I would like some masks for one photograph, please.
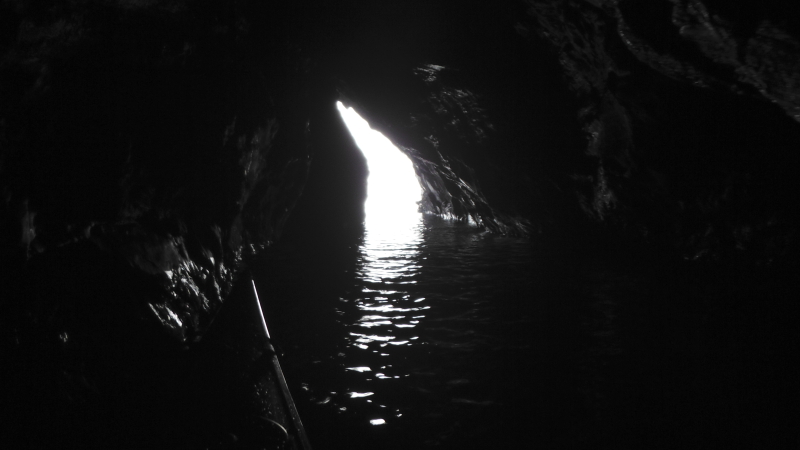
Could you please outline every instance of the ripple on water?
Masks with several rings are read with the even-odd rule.
[[[331,353],[310,355],[306,373],[317,382],[309,386],[309,393],[318,408],[329,409],[353,421],[406,435],[409,430],[417,430],[419,423],[436,419],[429,427],[450,427],[463,409],[465,414],[473,414],[474,409],[497,407],[499,400],[490,396],[486,372],[505,343],[497,339],[497,318],[492,305],[509,297],[508,290],[528,274],[522,266],[530,263],[530,251],[526,241],[482,235],[477,229],[446,223],[425,223],[421,221],[403,232],[382,232],[367,229],[351,286],[333,299],[332,306],[339,329],[335,350],[325,342],[318,347]],[[518,322],[525,322],[525,318],[513,317]],[[420,445],[429,437],[420,436]]]

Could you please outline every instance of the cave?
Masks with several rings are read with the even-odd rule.
[[[313,448],[792,448],[800,442],[800,413],[798,248],[800,143],[800,21],[789,3],[776,0],[568,0],[336,2],[137,0],[93,1],[11,0],[0,2],[0,366],[3,447],[12,448]],[[370,228],[369,164],[339,112],[354,111],[400,153],[419,186],[412,224],[393,217],[382,232]],[[390,214],[400,210],[399,201],[380,203]],[[259,311],[273,334],[264,335]]]

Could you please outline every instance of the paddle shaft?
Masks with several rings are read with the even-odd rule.
[[[258,295],[257,289],[253,280],[251,279],[252,288],[264,333],[267,338],[267,348],[272,354],[272,367],[283,395],[284,400],[290,413],[294,428],[299,439],[302,450],[312,450],[298,413],[279,363],[277,355],[271,343],[271,339]]]

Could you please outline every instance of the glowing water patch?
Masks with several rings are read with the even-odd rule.
[[[350,394],[350,398],[359,398],[366,397],[374,395],[374,393],[372,392],[366,392],[362,393],[356,392],[351,392]]]
[[[420,257],[424,226],[418,204],[422,193],[411,160],[382,135],[370,128],[368,123],[353,110],[337,103],[342,118],[367,161],[368,171],[365,231],[356,277],[363,285],[359,296],[344,302],[354,304],[358,309],[342,316],[352,328],[344,342],[347,355],[356,356],[358,360],[371,361],[373,356],[390,359],[393,353],[398,352],[398,358],[404,358],[409,348],[420,346],[416,336],[409,338],[408,333],[424,318],[431,307],[414,303],[426,300],[408,293],[408,289],[416,283],[423,268]],[[410,374],[384,373],[391,365],[369,367],[365,366],[344,367],[351,375],[346,379],[363,378],[358,386],[363,388],[374,383],[386,384],[388,379],[397,380]],[[360,403],[382,402],[380,393],[350,391],[349,397]],[[370,422],[375,425],[385,425],[385,419],[375,418]],[[397,410],[397,417],[403,415]]]
[[[380,133],[370,128],[369,124],[351,108],[345,108],[341,102],[337,102],[337,106],[348,129],[367,160],[369,171],[367,197],[365,208],[367,227],[373,229],[375,225],[394,228],[407,226],[419,222],[420,216],[418,203],[421,198],[421,189],[411,161],[385,137]]]

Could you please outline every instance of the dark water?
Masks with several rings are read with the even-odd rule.
[[[530,240],[490,235],[467,225],[427,217],[411,230],[384,232],[368,229],[363,239],[347,248],[293,248],[274,256],[257,284],[270,302],[265,308],[276,340],[285,345],[284,366],[313,445],[317,448],[385,449],[444,448],[704,448],[710,445],[792,444],[800,442],[793,426],[800,392],[788,353],[798,341],[786,315],[723,281],[699,283],[691,277],[652,270],[650,261],[614,263],[609,259],[583,256],[580,250],[568,256],[533,246]]]

